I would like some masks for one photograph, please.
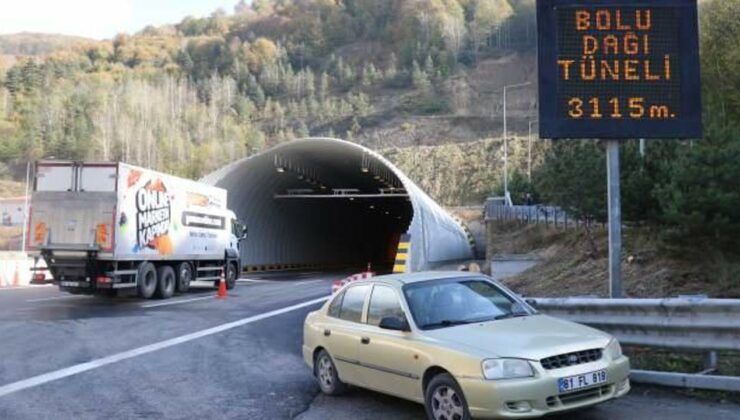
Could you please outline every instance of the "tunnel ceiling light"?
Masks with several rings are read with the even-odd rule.
[[[371,209],[375,209],[375,206],[374,205],[370,205],[369,208]]]
[[[387,211],[384,213],[387,215],[391,214]]]

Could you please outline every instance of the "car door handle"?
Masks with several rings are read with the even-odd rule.
[[[327,337],[331,335],[331,331],[329,329],[325,329],[323,333],[325,337],[326,335]]]
[[[368,337],[362,337],[361,339],[361,343],[364,344],[369,344],[370,342],[370,338]]]

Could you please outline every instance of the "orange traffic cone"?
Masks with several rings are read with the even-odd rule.
[[[18,268],[18,264],[16,264],[15,267],[16,268],[15,271],[13,279],[12,287],[19,287],[20,285],[20,274]]]
[[[226,283],[223,270],[222,270],[220,278],[219,283],[218,289],[216,297],[220,299],[226,298],[228,293],[227,292]]]

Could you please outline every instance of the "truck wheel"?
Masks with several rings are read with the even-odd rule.
[[[145,299],[149,299],[154,295],[157,285],[157,274],[155,266],[149,262],[142,262],[139,266],[137,276],[137,290],[140,297]]]
[[[227,267],[226,278],[226,289],[231,290],[235,287],[237,278],[238,276],[236,264],[232,262],[233,263],[228,263]]]
[[[168,265],[162,265],[157,270],[157,276],[158,278],[155,296],[161,299],[166,299],[171,297],[174,295],[176,279],[176,275],[174,269]]]
[[[187,262],[183,262],[178,264],[176,272],[176,291],[179,293],[184,293],[188,292],[192,278],[192,269],[191,265]]]

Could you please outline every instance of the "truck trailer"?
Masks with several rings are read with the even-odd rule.
[[[192,281],[209,281],[217,285],[223,274],[228,289],[234,288],[241,268],[239,245],[246,236],[246,228],[227,207],[227,190],[123,163],[104,162],[40,161],[35,164],[27,233],[27,252],[38,260],[43,259],[60,290],[77,294],[97,294],[110,296],[135,293],[144,298],[170,298],[175,292],[186,293]]]

